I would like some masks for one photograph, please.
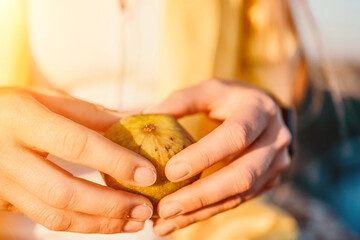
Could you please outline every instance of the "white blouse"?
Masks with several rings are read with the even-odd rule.
[[[49,0],[45,1],[39,0],[28,0],[28,14],[30,38],[30,46],[34,60],[41,72],[50,83],[56,87],[63,89],[78,97],[114,108],[123,109],[138,109],[158,101],[154,81],[156,77],[160,43],[161,22],[163,10],[163,0],[127,0],[125,10],[120,9],[119,0]]]
[[[155,81],[157,77],[162,18],[163,14],[164,0],[125,0],[125,9],[120,9],[119,0],[28,0],[28,21],[29,41],[32,57],[37,69],[53,87],[65,90],[74,96],[112,108],[120,110],[137,110],[159,102]],[[9,213],[0,213],[1,224],[0,239],[53,240],[111,239],[124,240],[133,240],[160,239],[153,234],[150,221],[146,223],[144,230],[134,234],[121,234],[107,235],[67,233],[50,231],[26,217]],[[76,176],[84,178],[97,183],[103,184],[100,174],[95,170],[50,157],[50,159]]]

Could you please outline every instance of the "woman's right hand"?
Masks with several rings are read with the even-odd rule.
[[[121,191],[114,190],[73,176],[68,172],[47,160],[47,155],[51,154],[71,162],[88,166],[106,173],[119,180],[138,186],[150,186],[156,181],[156,170],[150,162],[138,155],[116,144],[105,138],[98,132],[102,132],[121,117],[119,113],[82,101],[56,90],[36,90],[13,88],[0,88],[0,210],[22,213],[51,230],[90,233],[107,233],[134,232],[142,229],[145,220],[150,218],[153,210],[150,201],[145,197]]]

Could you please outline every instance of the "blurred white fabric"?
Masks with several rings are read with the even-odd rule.
[[[62,89],[77,97],[113,108],[121,110],[137,110],[159,101],[155,82],[157,70],[157,59],[159,50],[163,7],[163,1],[137,0],[126,1],[127,5],[124,12],[120,9],[118,0],[60,0],[28,0],[29,41],[33,59],[38,68],[53,87]],[[101,239],[108,240],[112,239],[123,240],[152,240],[161,239],[153,234],[151,220],[146,223],[144,230],[133,234],[115,234],[111,235],[83,234],[50,231],[24,216],[9,213],[1,212],[0,216],[2,228],[0,232],[0,238],[8,240],[14,239],[27,240],[82,240]],[[51,160],[76,176],[95,182],[103,184],[100,174],[96,170],[70,163],[50,156]]]

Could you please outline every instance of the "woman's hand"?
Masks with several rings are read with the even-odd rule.
[[[5,88],[0,89],[0,210],[22,213],[48,228],[52,230],[91,233],[108,233],[133,232],[142,229],[145,220],[152,216],[152,206],[149,200],[144,197],[129,193],[115,190],[75,177],[46,159],[47,154],[51,154],[72,162],[88,166],[106,173],[122,181],[139,186],[147,186],[153,184],[156,179],[156,170],[150,162],[138,155],[116,144],[105,138],[97,132],[105,131],[109,126],[120,118],[120,114],[74,98],[55,90],[47,90],[35,91],[27,89]]]
[[[196,143],[174,156],[168,163],[166,167],[166,175],[169,180],[177,182],[193,176],[208,168],[221,160],[228,159],[227,165],[214,173],[193,183],[162,199],[158,206],[161,219],[156,222],[154,229],[158,235],[164,235],[193,223],[210,217],[216,214],[235,207],[246,200],[254,197],[268,189],[272,188],[279,180],[279,174],[291,163],[287,150],[291,136],[283,121],[279,110],[275,102],[265,92],[244,83],[215,80],[210,80],[196,86],[175,92],[159,106],[147,110],[147,112],[156,112],[167,113],[179,117],[201,112],[205,113],[211,118],[222,122],[220,126]]]

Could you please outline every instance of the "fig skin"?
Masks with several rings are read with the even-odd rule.
[[[104,173],[101,174],[107,186],[111,187],[118,190],[123,190],[145,196],[152,202],[154,209],[154,213],[152,219],[159,217],[157,211],[157,205],[162,198],[191,183],[198,179],[199,174],[189,179],[179,182],[170,182],[165,175],[165,167],[167,162],[176,154],[193,143],[194,141],[190,134],[178,123],[176,119],[169,115],[161,114],[143,114],[141,115],[135,115],[123,118],[109,128],[105,133],[105,137],[118,144],[141,155],[153,163],[157,171],[157,180],[152,186],[146,187],[141,187],[135,186],[118,181],[112,177]]]

